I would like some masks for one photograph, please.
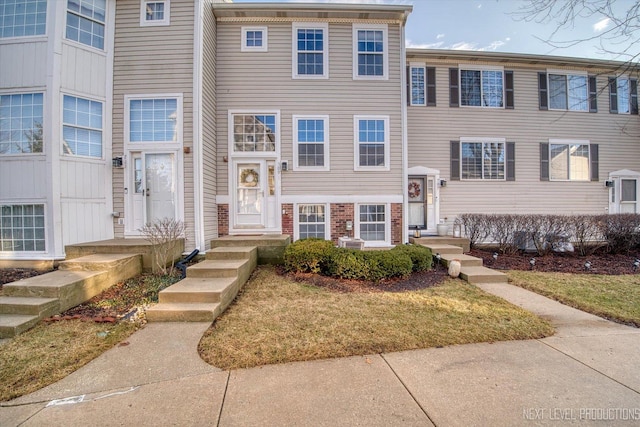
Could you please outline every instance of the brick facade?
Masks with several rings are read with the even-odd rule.
[[[293,240],[293,227],[294,219],[293,204],[282,204],[281,207],[282,211],[282,215],[281,219],[282,223],[282,233],[290,235]]]
[[[354,236],[354,230],[348,231],[346,229],[346,221],[352,221],[355,228],[354,213],[354,204],[331,204],[330,207],[331,231],[331,240],[337,244],[339,237],[347,236],[352,237]]]
[[[225,236],[229,234],[229,206],[226,204],[218,204],[218,236]]]
[[[403,232],[402,203],[392,203],[390,208],[391,222],[391,243],[395,245],[401,244],[403,243],[402,238]]]

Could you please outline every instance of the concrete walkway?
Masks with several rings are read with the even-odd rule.
[[[196,346],[208,323],[178,323],[150,324],[129,338],[129,346],[116,347],[56,384],[3,405],[0,409],[0,426],[160,425],[227,426],[385,426],[408,425],[422,426],[602,425],[639,425],[640,418],[640,330],[609,322],[507,284],[485,284],[482,288],[549,319],[557,328],[557,335],[545,339],[455,346],[397,353],[268,366],[228,372],[206,365],[198,356]]]

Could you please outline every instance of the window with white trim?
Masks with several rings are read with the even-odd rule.
[[[294,134],[294,161],[294,168],[304,170],[329,170],[329,116],[293,116]]]
[[[233,143],[232,148],[234,152],[275,152],[277,141],[277,116],[274,114],[243,114],[237,113],[232,115],[232,123]]]
[[[585,111],[589,111],[589,97],[588,76],[585,74],[563,74],[548,72],[548,83],[549,109],[556,110]]]
[[[410,68],[411,89],[410,92],[410,106],[422,106],[426,105],[426,66],[415,66],[411,65]]]
[[[377,24],[363,25],[353,24],[353,79],[388,79],[388,40],[387,36],[388,26],[385,24]]]
[[[25,94],[14,94],[0,95],[0,154],[8,154],[43,153],[43,93],[27,93]]]
[[[68,0],[67,5],[66,39],[75,41],[102,50],[104,49],[105,28],[106,0]]]
[[[42,252],[46,250],[45,239],[45,229],[44,204],[2,204],[0,207],[0,252]]]
[[[461,179],[466,180],[505,180],[505,140],[475,140],[461,139],[461,156],[460,161],[461,175]]]
[[[165,98],[128,98],[129,125],[129,142],[139,143],[160,142],[178,142],[178,135],[181,116],[179,109],[179,102],[178,98],[169,97]]]
[[[170,25],[170,0],[141,0],[140,26],[155,26]]]
[[[46,16],[47,0],[4,0],[0,2],[0,38],[23,37],[44,35],[46,32]]]
[[[102,129],[103,125],[102,108],[102,102],[66,95],[63,96],[63,154],[101,158],[102,156]]]
[[[590,147],[588,142],[583,142],[557,141],[551,140],[549,144],[549,179],[561,181],[590,181]]]
[[[326,239],[328,228],[327,221],[328,213],[326,204],[299,204],[297,207],[297,221],[296,230],[298,235],[297,239],[314,238]]]
[[[504,108],[504,74],[503,70],[480,69],[472,69],[460,67],[460,106],[466,106],[500,108]]]
[[[359,234],[358,237],[366,242],[388,243],[387,228],[388,230],[388,221],[387,204],[358,204],[357,218],[358,220],[357,229]]]
[[[293,39],[293,78],[328,78],[328,24],[324,23],[292,23]]]
[[[268,52],[268,34],[267,27],[241,27],[241,52]]]
[[[355,151],[355,169],[358,170],[384,169],[388,170],[389,166],[389,120],[388,116],[354,116]]]

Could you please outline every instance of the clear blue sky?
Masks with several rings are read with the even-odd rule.
[[[526,3],[522,0],[326,0],[298,0],[293,2],[313,3],[318,2],[330,3],[385,4],[409,4],[414,6],[407,24],[406,35],[408,47],[475,50],[553,55],[605,59],[624,59],[602,52],[597,40],[587,41],[576,46],[556,49],[543,41],[549,39],[557,26],[553,23],[543,24],[518,20],[517,13]],[[573,27],[555,35],[555,39],[561,41],[591,38],[610,28],[610,23],[600,15],[576,19]],[[635,0],[618,0],[618,7],[625,11]],[[286,0],[233,0],[237,3],[258,2],[289,2]]]

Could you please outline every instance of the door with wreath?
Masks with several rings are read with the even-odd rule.
[[[408,219],[410,229],[418,228],[430,232],[434,232],[436,228],[435,195],[435,176],[410,176],[408,180]]]

